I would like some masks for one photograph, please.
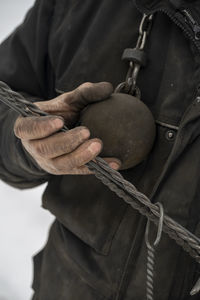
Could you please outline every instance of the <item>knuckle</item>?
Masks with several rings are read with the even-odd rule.
[[[76,158],[73,156],[75,156],[73,153],[71,156],[70,154],[65,163],[65,169],[68,170],[72,170],[72,169],[76,168]],[[59,166],[62,168],[63,166],[64,165]]]
[[[47,131],[47,129],[53,130],[53,131],[57,130],[57,126],[56,126],[55,122],[52,122],[56,119],[54,118],[48,117],[48,119],[42,124],[43,126],[43,130]]]
[[[94,84],[90,82],[86,82],[82,84],[81,87],[84,88],[89,88],[93,87]]]
[[[79,127],[80,129],[79,134],[79,138],[81,138],[81,140],[84,140],[89,138],[90,136],[90,131],[87,127],[83,126]]]
[[[74,129],[73,129],[65,133],[66,141],[66,143],[70,144],[69,145],[73,143],[74,143],[75,139],[76,141],[77,132],[78,132],[76,128]]]
[[[90,134],[89,130],[86,127],[82,126],[80,127],[78,127],[74,129],[71,133],[71,136],[72,142],[76,142],[76,143],[78,142],[79,144],[86,139],[89,138]]]
[[[37,119],[33,118],[31,119],[23,120],[24,122],[21,121],[19,124],[19,130],[22,136],[23,137],[27,139],[30,137],[30,139],[31,139],[33,135],[37,134],[40,130],[38,125],[39,121],[38,123],[38,117]]]
[[[42,157],[46,157],[48,153],[46,144],[45,144],[41,142],[38,142],[34,144],[35,151],[37,154],[38,155]]]
[[[74,91],[79,93],[78,94],[81,98],[85,99],[85,98],[90,90],[90,88],[91,90],[94,84],[90,82],[86,82],[84,83],[77,88],[78,89]]]
[[[38,136],[36,137],[43,136],[47,136],[53,133],[58,130],[58,126],[56,122],[54,117],[40,117],[32,121],[31,126],[27,127],[27,131],[31,131],[29,132],[34,136]]]
[[[65,133],[65,140],[63,140],[63,142],[61,146],[63,151],[70,152],[74,150],[76,148],[82,143],[84,142],[84,140],[88,138],[90,134],[89,131],[89,130],[81,128],[76,128],[69,131],[70,132]]]
[[[51,151],[50,155],[57,154],[57,156],[67,154],[71,152],[71,150],[72,152],[74,148],[72,143],[64,142],[64,140],[62,144],[55,145],[55,147],[53,151]]]
[[[34,135],[39,136],[41,136],[39,135],[47,131],[47,129],[51,126],[50,122],[47,121],[49,120],[44,120],[40,119],[42,120],[34,120],[32,124],[32,131]]]
[[[33,121],[31,126],[29,127],[27,127],[27,131],[31,132],[30,133],[31,135],[31,133],[35,135],[39,132],[40,132],[39,123],[35,121]]]

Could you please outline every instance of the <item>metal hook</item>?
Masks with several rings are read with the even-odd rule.
[[[161,203],[157,203],[156,205],[160,208],[160,216],[158,225],[158,229],[156,238],[153,244],[151,245],[149,241],[150,222],[149,218],[148,220],[145,233],[145,240],[147,248],[147,269],[146,288],[146,299],[149,300],[154,300],[154,275],[155,255],[155,249],[158,245],[159,244],[161,239],[163,226],[164,218],[164,211],[163,207]]]
[[[160,242],[162,235],[163,226],[164,218],[164,209],[162,204],[158,202],[158,203],[155,204],[160,208],[160,216],[158,225],[158,229],[156,238],[152,246],[151,243],[150,245],[149,238],[150,224],[150,220],[147,221],[147,223],[145,235],[145,239],[147,247],[151,248],[156,247],[157,247]]]

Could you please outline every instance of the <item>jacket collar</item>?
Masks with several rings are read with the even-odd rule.
[[[200,7],[200,1],[198,0],[133,0],[133,1],[138,8],[142,11],[150,13],[152,12],[163,8],[173,10],[182,9],[186,8],[191,9],[198,7]]]
[[[167,14],[173,22],[177,24],[182,30],[197,47],[200,53],[200,0],[133,0],[135,5],[141,13],[150,14],[160,12]]]

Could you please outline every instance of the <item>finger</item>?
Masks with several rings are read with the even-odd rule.
[[[76,168],[78,168],[84,165],[95,158],[101,151],[102,149],[102,144],[101,140],[97,139],[92,139],[85,142],[74,151],[69,154],[64,155],[53,159],[52,162],[53,167],[63,174],[67,174],[72,170]]]
[[[70,106],[65,99],[70,99],[70,94],[72,94],[72,92],[71,92],[59,96],[51,100],[47,101],[43,101],[34,103],[36,105],[40,108],[40,110],[44,111],[49,114],[52,115],[60,116],[66,120],[67,126],[73,127],[72,126],[76,121],[78,110],[76,107],[70,107]]]
[[[68,172],[68,174],[73,175],[90,175],[94,174],[93,172],[89,170],[87,166],[82,166],[78,168],[76,168]]]
[[[94,83],[90,83],[88,82],[81,85],[75,90],[74,91],[74,97],[73,102],[76,103],[76,108],[78,104],[78,108],[81,109],[85,107],[87,105],[91,103],[96,102],[107,99],[113,92],[113,87],[111,83],[106,82]]]
[[[36,102],[35,104],[42,110],[48,113],[53,115],[62,116],[69,121],[87,105],[91,103],[96,102],[107,99],[113,92],[113,87],[111,83],[106,82],[94,83],[90,83],[88,82],[81,85],[77,88],[71,92],[65,93],[51,100],[47,101]]]
[[[44,138],[58,131],[59,130],[63,127],[64,123],[63,119],[61,117],[51,116],[45,116],[43,117],[27,117],[25,118],[21,117],[17,119],[15,123],[14,130],[16,136],[21,139],[27,140],[31,140]]]
[[[116,158],[103,158],[108,164],[111,168],[115,170],[119,170],[122,164],[120,160]]]
[[[73,151],[85,141],[89,138],[90,134],[89,130],[85,127],[81,126],[82,127],[77,127],[73,129],[66,132],[63,132],[57,133],[51,136],[41,140],[35,140],[31,141],[30,146],[34,149],[35,149],[36,154],[47,159],[52,159],[63,155],[69,153]]]
[[[73,92],[68,92],[70,93],[65,93],[57,97],[50,100],[46,101],[35,102],[34,104],[40,108],[40,110],[47,112],[47,113],[56,115],[56,114],[60,116],[62,114],[63,110],[69,110],[69,105],[64,101],[67,96],[68,95]]]
[[[81,167],[73,169],[74,170],[69,171],[68,175],[69,174],[74,175],[90,175],[95,173],[91,171],[90,171],[87,166],[81,166]],[[109,165],[109,166],[115,170],[116,170],[120,169],[121,165],[121,164],[120,160],[119,160],[115,158],[103,158]]]

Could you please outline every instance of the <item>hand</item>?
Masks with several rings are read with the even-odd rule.
[[[63,117],[66,125],[71,128],[76,124],[79,119],[80,112],[89,104],[107,99],[113,92],[113,88],[111,84],[107,82],[101,82],[99,83],[84,83],[74,90],[70,92],[65,93],[49,101],[36,102],[35,104],[42,110],[52,115],[55,115]]]
[[[77,122],[80,112],[87,104],[105,99],[109,97],[113,90],[111,85],[108,83],[99,83],[97,84],[85,83],[72,92],[66,93],[52,100],[35,103],[39,108],[51,114],[51,116],[39,117],[28,117],[26,118],[20,117],[16,120],[14,128],[15,135],[21,140],[24,147],[42,169],[51,174],[57,175],[72,174],[91,174],[90,170],[84,165],[95,158],[102,151],[102,142],[98,139],[89,139],[90,133],[88,129],[82,126],[72,129],[67,132],[57,132],[63,127],[64,123],[70,127]],[[121,164],[119,160],[114,158],[105,158],[105,159],[113,169],[119,169]]]

